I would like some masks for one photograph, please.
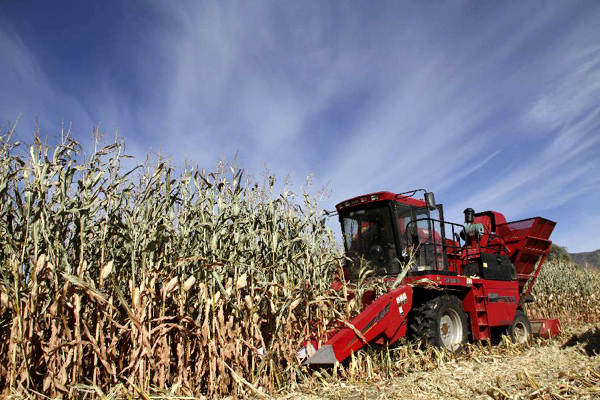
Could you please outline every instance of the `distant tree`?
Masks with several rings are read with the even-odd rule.
[[[560,246],[552,243],[551,248],[548,257],[549,259],[565,261],[571,261],[571,258],[569,253],[568,252],[566,247]]]

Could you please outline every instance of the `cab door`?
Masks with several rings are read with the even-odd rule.
[[[445,244],[443,226],[440,222],[440,214],[438,209],[430,211],[428,208],[416,208],[415,213],[416,235],[413,236],[418,240],[419,251],[418,258],[418,266],[422,266],[435,271],[442,271],[446,270],[446,264]]]

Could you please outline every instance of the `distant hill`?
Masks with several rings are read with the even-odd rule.
[[[569,253],[572,260],[576,263],[581,266],[589,265],[594,267],[600,269],[600,249],[590,252],[573,253]]]

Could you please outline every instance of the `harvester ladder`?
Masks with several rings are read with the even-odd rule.
[[[474,340],[481,340],[490,339],[491,337],[486,304],[487,298],[484,292],[483,285],[480,283],[473,282],[473,286],[475,299],[475,311],[471,318],[472,332]]]

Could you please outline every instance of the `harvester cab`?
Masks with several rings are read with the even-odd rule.
[[[305,350],[305,364],[330,364],[343,361],[354,352],[369,344],[393,344],[406,335],[452,351],[459,349],[469,340],[490,340],[493,332],[503,331],[519,342],[525,341],[533,333],[546,337],[558,334],[560,325],[556,319],[529,321],[525,313],[524,303],[532,300],[531,289],[551,246],[549,237],[556,223],[539,217],[509,223],[501,213],[493,211],[476,212],[470,208],[465,209],[465,224],[444,221],[443,205],[436,203],[433,193],[420,189],[402,193],[379,192],[353,198],[337,204],[347,261],[344,272],[346,280],[353,281],[366,272],[394,283],[388,292],[377,298],[367,292],[363,298],[363,311],[322,344],[313,342]],[[419,191],[424,193],[423,199],[414,198]]]
[[[439,224],[431,223],[443,217],[442,207],[434,204],[427,205],[424,201],[414,199],[404,194],[397,195],[387,192],[381,192],[363,196],[338,204],[337,208],[341,223],[346,253],[349,260],[347,267],[347,278],[355,279],[362,268],[369,268],[375,276],[385,275],[396,276],[409,259],[419,253],[418,265],[424,270],[439,270],[444,268],[444,263],[436,258],[430,250],[431,244],[441,241],[443,233]]]

